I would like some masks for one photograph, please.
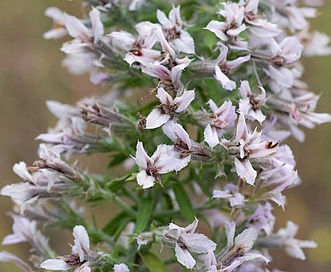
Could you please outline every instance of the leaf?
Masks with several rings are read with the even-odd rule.
[[[127,225],[130,221],[133,221],[133,217],[124,212],[122,212],[116,216],[106,224],[102,231],[115,238],[115,240],[116,240],[122,231]]]
[[[126,154],[119,153],[115,155],[114,155],[112,159],[109,163],[108,166],[108,168],[111,168],[120,164],[127,159],[128,159],[128,156]]]
[[[154,203],[154,199],[150,198],[143,198],[140,203],[137,216],[135,229],[134,233],[137,234],[139,234],[144,231],[149,221],[151,214],[153,210]]]
[[[210,189],[203,179],[200,177],[206,177],[203,175],[207,174],[197,169],[192,169],[192,172],[194,179],[199,186],[201,190],[202,190],[205,195],[211,198],[212,196],[212,192],[211,194]]]
[[[143,254],[140,252],[139,251],[139,255],[145,264],[151,272],[169,272],[164,264],[157,256],[150,252],[147,252]]]
[[[173,184],[173,188],[177,202],[179,206],[182,216],[190,222],[192,222],[195,218],[195,213],[193,209],[192,205],[188,196],[184,188],[183,187],[180,182],[177,182]]]
[[[111,191],[111,192],[115,192],[121,188],[122,188],[125,183],[131,178],[131,174],[126,174],[125,176],[118,178],[116,178],[106,182],[105,187]]]

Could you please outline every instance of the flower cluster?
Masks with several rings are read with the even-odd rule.
[[[301,183],[292,151],[283,141],[290,136],[304,142],[303,127],[310,128],[331,121],[331,114],[315,112],[318,98],[301,79],[304,70],[300,60],[302,56],[325,55],[330,54],[329,39],[325,34],[309,31],[308,19],[317,16],[316,1],[304,1],[308,7],[291,0],[191,1],[195,4],[171,5],[170,1],[109,0],[105,1],[82,0],[87,17],[80,19],[52,7],[46,10],[46,15],[54,21],[54,27],[43,35],[47,39],[69,38],[60,49],[66,54],[63,64],[73,74],[89,73],[91,82],[102,86],[106,91],[103,96],[83,98],[75,106],[47,100],[47,108],[59,119],[56,126],[36,137],[41,142],[38,153],[39,158],[30,166],[23,162],[15,164],[13,170],[24,181],[5,186],[1,191],[2,195],[11,197],[15,204],[13,233],[4,238],[3,245],[27,242],[31,248],[31,264],[8,252],[0,252],[0,261],[11,261],[25,271],[32,271],[31,266],[51,270],[98,271],[168,271],[168,265],[178,270],[180,266],[197,271],[223,272],[268,271],[268,263],[272,260],[269,250],[273,248],[283,249],[291,258],[306,259],[302,248],[314,248],[316,243],[295,238],[298,228],[291,220],[284,229],[274,230],[276,219],[272,212],[275,206],[285,207],[284,191]],[[71,254],[60,256],[52,249],[42,231],[50,225],[73,230],[74,241]],[[79,166],[80,154],[88,155],[106,153],[110,159],[108,166],[112,171],[107,174],[94,173]],[[110,209],[117,205],[116,214],[97,210],[106,220],[104,227],[89,222],[84,203],[92,210],[100,204],[108,204]],[[164,246],[173,251],[173,257],[168,259],[152,250],[152,245]]]

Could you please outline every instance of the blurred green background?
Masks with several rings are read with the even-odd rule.
[[[42,34],[51,27],[51,20],[44,16],[44,10],[50,6],[56,6],[70,13],[79,15],[81,6],[79,1],[22,0],[14,1],[2,1],[0,3],[0,57],[1,61],[0,70],[0,122],[1,126],[0,141],[0,182],[1,188],[6,184],[20,182],[20,180],[12,171],[13,164],[20,161],[31,163],[37,158],[37,150],[38,144],[34,139],[38,134],[46,131],[49,126],[53,126],[56,121],[47,110],[45,104],[45,100],[56,100],[66,103],[74,103],[82,97],[97,93],[101,95],[102,91],[90,83],[87,77],[69,75],[61,65],[63,54],[59,51],[62,41],[47,41],[42,38]],[[297,188],[287,191],[288,202],[284,213],[280,208],[276,208],[274,212],[278,215],[277,227],[284,227],[287,220],[291,220],[300,225],[299,238],[316,240],[319,247],[315,250],[306,250],[307,261],[303,262],[292,259],[281,253],[274,251],[274,265],[281,270],[306,272],[310,271],[331,272],[331,124],[325,124],[311,131],[306,130],[306,140],[303,144],[290,140],[297,162],[297,167],[304,183]],[[331,57],[320,57],[303,60],[306,68],[305,78],[314,92],[322,95],[318,108],[318,112],[331,112]],[[6,234],[11,234],[12,219],[5,214],[13,207],[10,199],[6,197],[0,197],[0,242]],[[326,5],[320,9],[323,13],[311,22],[313,28],[331,35],[331,25],[329,19],[331,15],[331,1],[327,1]],[[28,248],[23,244],[13,246],[0,246],[0,250],[11,251],[25,259],[28,255]],[[7,272],[21,271],[11,264],[0,263],[0,271]],[[65,252],[70,249],[65,241],[63,245]]]

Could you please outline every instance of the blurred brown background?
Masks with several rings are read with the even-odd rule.
[[[62,41],[47,41],[42,38],[42,34],[51,27],[51,20],[44,16],[44,10],[50,6],[56,6],[73,14],[80,14],[80,1],[21,0],[15,1],[1,1],[0,2],[0,57],[1,61],[0,70],[0,122],[1,126],[0,141],[0,188],[7,184],[21,181],[12,171],[13,164],[20,161],[30,163],[37,158],[36,152],[38,144],[34,139],[38,134],[46,131],[48,127],[55,125],[55,120],[47,110],[45,106],[45,100],[56,100],[66,103],[73,103],[79,99],[97,92],[101,94],[100,89],[92,85],[86,77],[69,75],[61,65],[63,54],[59,51]],[[296,157],[298,169],[304,183],[299,187],[287,192],[288,201],[285,212],[277,208],[274,212],[279,215],[277,226],[284,227],[287,220],[291,220],[300,225],[299,238],[315,240],[319,245],[316,250],[306,250],[308,260],[304,262],[291,259],[281,253],[274,258],[278,268],[285,271],[292,271],[309,272],[307,271],[331,272],[331,124],[326,124],[306,133],[306,140],[304,144],[300,144],[294,141],[290,141]],[[305,78],[314,92],[322,95],[318,108],[318,112],[331,112],[331,56],[304,60],[306,69]],[[5,213],[12,208],[12,203],[8,197],[0,197],[0,241],[11,232],[12,221]],[[331,35],[331,27],[329,19],[331,15],[331,1],[327,1],[325,6],[321,9],[322,13],[317,19],[313,20],[313,28]],[[23,245],[0,246],[0,250],[11,251],[24,258],[27,253],[28,248]],[[19,270],[11,264],[0,263],[0,272],[14,272]],[[69,248],[66,243],[64,247]]]

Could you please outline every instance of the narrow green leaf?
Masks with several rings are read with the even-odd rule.
[[[201,171],[197,169],[193,169],[192,173],[194,178],[194,179],[199,186],[200,188],[206,196],[212,197],[212,195],[208,186],[202,178],[203,176]]]
[[[179,206],[182,216],[186,219],[191,222],[192,221],[195,219],[195,213],[193,209],[192,205],[188,196],[185,190],[181,184],[180,182],[177,182],[173,184],[173,188],[177,202]]]
[[[112,160],[109,162],[108,167],[109,168],[111,168],[120,164],[129,157],[125,154],[119,153],[117,154],[112,156]]]
[[[122,212],[116,216],[106,224],[106,226],[101,230],[104,232],[111,236],[113,236],[116,240],[122,231],[130,221],[133,221],[133,218],[131,216],[124,212]]]
[[[150,252],[147,252],[143,254],[140,252],[139,251],[139,255],[145,264],[151,272],[169,272],[164,264],[157,256]]]
[[[150,198],[143,198],[140,203],[138,210],[137,218],[136,221],[136,225],[134,233],[137,234],[138,234],[145,230],[146,227],[148,223],[153,209],[154,203],[154,199]]]

